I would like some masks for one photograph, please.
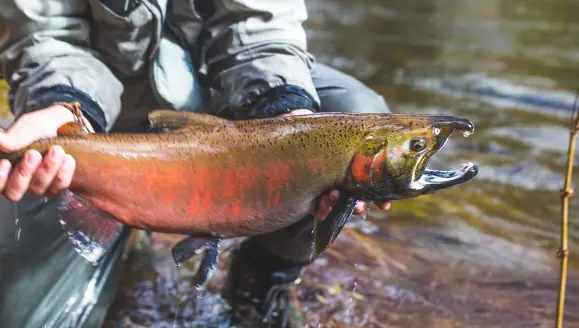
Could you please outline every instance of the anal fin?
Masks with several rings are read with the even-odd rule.
[[[194,236],[186,238],[175,245],[172,250],[172,255],[178,266],[200,252],[203,247],[205,247],[205,252],[192,282],[194,287],[192,291],[192,295],[184,295],[179,302],[179,308],[191,298],[197,300],[202,296],[201,292],[202,288],[215,272],[219,261],[221,238],[216,236],[206,237],[200,237]],[[174,327],[177,323],[179,314],[179,309],[175,315]]]
[[[194,256],[199,254],[201,252],[207,241],[207,238],[203,237],[187,237],[175,245],[172,249],[172,255],[174,260],[177,265],[187,261]]]
[[[215,237],[208,240],[206,244],[206,248],[205,253],[194,278],[194,284],[197,286],[201,286],[205,284],[212,276],[216,270],[220,257],[220,246],[221,240],[219,237]]]
[[[220,259],[220,250],[221,238],[216,236],[206,237],[199,237],[195,236],[186,238],[174,246],[172,250],[172,254],[175,261],[178,265],[188,260],[194,256],[200,253],[204,246],[205,251],[195,276],[193,279],[196,286],[202,286],[211,278],[215,271]]]

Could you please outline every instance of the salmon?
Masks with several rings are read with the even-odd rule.
[[[470,180],[477,174],[477,167],[470,162],[459,170],[437,171],[426,168],[429,158],[443,146],[454,131],[461,131],[466,137],[475,131],[473,123],[465,118],[435,115],[367,114],[323,113],[242,121],[232,121],[209,115],[158,109],[149,114],[152,133],[126,134],[84,133],[74,122],[60,128],[58,137],[38,141],[23,150],[1,156],[16,164],[27,150],[32,148],[44,154],[52,145],[59,145],[76,160],[76,170],[70,187],[59,196],[59,220],[81,254],[91,261],[97,261],[112,244],[124,226],[151,231],[185,234],[191,236],[175,246],[172,251],[176,261],[181,262],[198,253],[204,246],[206,250],[199,280],[207,280],[218,260],[220,239],[261,235],[281,230],[312,214],[317,207],[319,196],[332,189],[340,190],[342,197],[326,219],[317,223],[313,248],[316,255],[330,246],[352,213],[358,201],[383,201],[410,198],[449,188]]]

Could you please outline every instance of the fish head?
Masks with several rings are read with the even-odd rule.
[[[465,164],[463,168],[455,170],[443,171],[428,169],[427,165],[431,157],[445,145],[451,135],[456,131],[461,131],[466,138],[474,132],[474,124],[467,119],[450,116],[428,115],[392,115],[383,118],[381,123],[379,118],[369,130],[361,150],[355,155],[350,171],[356,185],[371,200],[389,200],[409,198],[431,193],[452,187],[470,180],[478,174],[478,168],[471,163]]]

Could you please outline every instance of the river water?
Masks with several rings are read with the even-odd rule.
[[[310,327],[552,327],[556,304],[559,263],[555,256],[559,241],[559,190],[562,186],[568,138],[568,127],[575,90],[579,84],[579,46],[574,42],[579,34],[578,2],[562,0],[486,0],[441,1],[411,0],[315,0],[307,2],[310,17],[307,24],[310,49],[319,61],[341,69],[357,77],[384,96],[394,113],[442,113],[467,117],[476,124],[475,134],[466,139],[456,134],[431,161],[431,168],[459,168],[463,162],[472,161],[480,166],[480,173],[474,180],[457,188],[410,200],[395,202],[387,214],[372,209],[368,220],[354,219],[332,247],[310,266],[295,292],[303,316]],[[181,295],[190,287],[187,279],[193,275],[193,263],[177,269],[169,257],[170,248],[178,238],[155,233],[152,247],[137,250],[126,269],[106,326],[134,326],[171,325]],[[208,286],[208,293],[195,309],[188,305],[178,311],[183,318],[197,312],[196,318],[184,326],[227,326],[226,307],[219,295],[226,271],[219,270]],[[579,327],[579,201],[577,197],[571,200],[570,245],[571,254],[566,309],[566,327]],[[220,269],[226,268],[228,260],[226,251]]]
[[[374,210],[367,221],[353,220],[331,249],[310,266],[296,292],[302,314],[311,327],[373,326],[378,327],[552,327],[556,304],[559,263],[555,256],[559,241],[559,208],[558,190],[562,187],[568,137],[568,125],[575,91],[579,83],[579,48],[576,43],[579,27],[576,17],[578,2],[561,0],[549,1],[467,0],[463,1],[373,0],[307,1],[310,17],[307,23],[310,49],[319,61],[341,69],[359,78],[384,96],[394,113],[442,113],[467,117],[476,124],[476,132],[469,138],[454,136],[430,163],[433,168],[456,168],[470,160],[481,166],[479,176],[465,185],[429,196],[394,203],[386,215]],[[182,280],[193,273],[185,267],[177,273],[167,255],[174,240],[157,234],[153,251],[143,251],[130,268],[111,314],[111,322],[170,322],[179,292],[187,287]],[[576,197],[571,205],[570,242],[571,256],[566,308],[566,327],[579,327],[578,243],[579,239],[579,203]],[[194,324],[228,326],[220,314],[227,310],[217,297],[225,272],[221,270],[210,284],[210,291]]]

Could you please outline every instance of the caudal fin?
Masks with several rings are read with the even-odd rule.
[[[61,192],[58,197],[57,206],[58,213],[57,217],[64,231],[73,245],[76,251],[87,260],[96,265],[103,255],[110,250],[123,231],[124,225],[116,220],[109,214],[97,208],[81,197],[66,189]]]

